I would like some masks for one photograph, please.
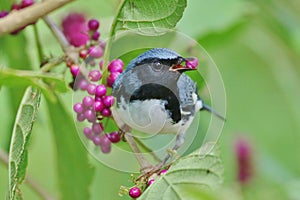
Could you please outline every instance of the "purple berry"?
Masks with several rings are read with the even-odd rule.
[[[79,54],[80,58],[85,59],[88,55],[88,50],[84,49],[80,51]]]
[[[101,115],[105,117],[110,117],[111,115],[112,114],[110,109],[109,108],[105,108],[101,111]]]
[[[96,100],[94,104],[94,110],[97,112],[101,112],[105,107],[101,99],[100,101]],[[97,97],[95,98],[100,98],[98,97]]]
[[[111,142],[107,136],[108,135],[104,134],[101,136],[101,145],[106,146],[110,144],[111,144]]]
[[[85,17],[83,14],[79,13],[69,13],[62,21],[62,30],[63,32],[70,44],[76,47],[85,46],[89,39],[88,32],[88,28]]]
[[[85,96],[83,99],[82,103],[84,107],[87,107],[85,108],[93,106],[94,102],[94,99],[90,96]]]
[[[95,95],[99,97],[101,97],[105,95],[106,93],[106,89],[105,85],[101,84],[96,87]]]
[[[94,144],[98,146],[99,145],[101,144],[101,140],[100,136],[97,135],[92,138],[94,139],[92,139]]]
[[[96,115],[94,111],[90,110],[86,110],[84,113],[85,118],[90,122],[95,122],[96,119]]]
[[[107,136],[112,143],[118,143],[120,140],[121,139],[119,133],[117,132],[111,132],[111,133],[107,135]]]
[[[77,120],[80,122],[84,121],[86,118],[85,119],[85,114],[84,113],[80,113],[78,114],[77,115]]]
[[[94,84],[89,84],[87,88],[87,92],[91,95],[95,95],[96,87],[98,87]]]
[[[119,59],[115,59],[117,60],[113,60],[108,66],[108,70],[111,72],[117,72],[122,73],[124,65],[123,61]]]
[[[102,102],[103,100],[103,104],[107,107],[111,107],[114,103],[115,100],[113,96],[104,96]]]
[[[91,46],[89,49],[89,55],[94,58],[99,58],[103,56],[103,49],[99,46]]]
[[[111,149],[111,144],[105,146],[101,145],[100,147],[102,152],[106,154],[110,153]]]
[[[89,84],[87,80],[83,79],[81,79],[78,84],[78,87],[82,90],[86,90]]]
[[[85,127],[83,131],[85,135],[88,139],[93,139],[93,133],[92,128],[88,127]]]
[[[104,41],[100,41],[100,45],[102,49],[105,49],[106,46],[106,42]]]
[[[112,87],[115,81],[118,77],[120,74],[119,72],[111,72],[109,76],[108,78],[107,76],[107,85],[110,87]]]
[[[98,101],[102,101],[102,97],[99,96],[95,96],[95,102]],[[104,104],[103,103],[103,105],[104,105]]]
[[[163,174],[167,173],[168,170],[164,169],[160,171],[159,174],[159,175],[163,175]]]
[[[104,134],[100,137],[100,141],[101,151],[104,153],[109,153],[111,150],[111,142],[107,136],[108,135]]]
[[[20,10],[21,9],[21,5],[14,3],[16,4],[12,4],[11,9],[12,10]]]
[[[134,187],[130,189],[129,192],[130,197],[134,198],[138,198],[141,194],[141,192],[140,188],[136,187]]]
[[[8,15],[10,13],[7,11],[1,11],[0,14],[0,18],[2,18]]]
[[[198,64],[198,59],[194,57],[192,58],[190,58],[190,59],[186,61],[186,67],[189,68],[193,69],[197,68]]]
[[[80,71],[79,66],[75,65],[73,65],[70,67],[70,71],[73,77],[76,77],[79,73]]]
[[[21,3],[21,8],[25,8],[30,6],[34,4],[34,0],[22,0]]]
[[[74,103],[73,109],[77,114],[78,112],[78,114],[83,112],[84,111],[84,107],[83,106],[81,103],[76,103],[75,105]]]
[[[90,30],[95,31],[99,28],[99,21],[95,19],[92,19],[88,21],[88,26]]]
[[[91,35],[92,40],[97,41],[98,41],[98,40],[100,36],[100,32],[96,31],[95,31],[92,36]]]
[[[149,186],[153,184],[154,183],[154,179],[152,179],[148,181],[147,186]]]
[[[100,134],[103,130],[103,125],[100,123],[95,123],[92,125],[92,129],[95,134]]]
[[[98,70],[93,70],[91,71],[90,71],[88,76],[90,80],[96,82],[94,81],[99,81],[101,79],[102,75],[100,71]]]

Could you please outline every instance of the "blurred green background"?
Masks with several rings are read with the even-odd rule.
[[[225,170],[224,176],[225,180],[221,199],[300,199],[300,110],[298,106],[300,101],[300,1],[294,0],[255,0],[251,1],[237,0],[188,0],[188,4],[182,19],[177,26],[178,30],[196,39],[209,53],[217,65],[223,78],[227,96],[227,120],[220,139],[222,157]],[[29,148],[29,159],[28,174],[54,196],[58,196],[59,190],[57,183],[57,175],[54,139],[48,121],[48,115],[44,100],[42,100],[37,122],[35,123]],[[38,64],[33,37],[32,28],[28,27],[23,33],[16,36],[7,36],[0,38],[0,67],[11,67],[23,69],[38,69]],[[118,192],[120,185],[132,185],[128,182],[130,175],[116,171],[105,166],[91,158],[91,162],[95,168],[95,175],[90,191],[93,199],[120,199]],[[107,35],[109,26],[119,1],[96,0],[76,1],[51,15],[58,21],[69,12],[74,11],[86,12],[87,16],[100,19],[102,35]],[[6,151],[10,132],[22,93],[23,88],[10,88],[2,87],[0,91],[0,147]],[[237,169],[234,148],[235,141],[241,137],[245,138],[251,145],[253,152],[254,177],[247,185],[240,187],[237,183]],[[42,21],[38,21],[38,26],[46,53],[58,56],[62,53]],[[0,198],[4,198],[7,187],[7,168],[0,163]],[[25,183],[22,187],[25,199],[40,199]],[[71,94],[64,94],[63,99],[66,103],[66,107],[71,113]],[[0,9],[7,9],[8,4],[1,1]]]

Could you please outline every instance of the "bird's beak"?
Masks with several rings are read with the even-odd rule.
[[[182,73],[187,71],[196,70],[196,68],[190,68],[182,65],[182,63],[187,61],[190,59],[188,58],[184,58],[180,59],[178,63],[174,64],[170,67],[169,71],[173,71],[177,72]]]

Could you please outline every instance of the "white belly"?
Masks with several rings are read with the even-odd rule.
[[[121,101],[117,109],[119,115],[122,121],[128,125],[132,128],[139,131],[150,134],[165,133],[170,133],[177,134],[184,129],[189,126],[192,121],[193,117],[189,117],[191,118],[183,124],[182,120],[175,124],[173,123],[171,118],[170,118],[169,114],[165,109],[165,105],[166,101],[154,100],[137,101],[133,102],[128,105],[127,106],[123,98]]]

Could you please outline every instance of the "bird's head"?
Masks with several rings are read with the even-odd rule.
[[[165,48],[154,48],[147,51],[140,55],[129,63],[127,69],[128,70],[132,69],[135,67],[148,65],[152,67],[155,70],[162,72],[177,72],[181,73],[187,71],[194,70],[197,68],[193,68],[182,65],[190,59],[188,58],[184,58],[175,52],[169,49]]]

